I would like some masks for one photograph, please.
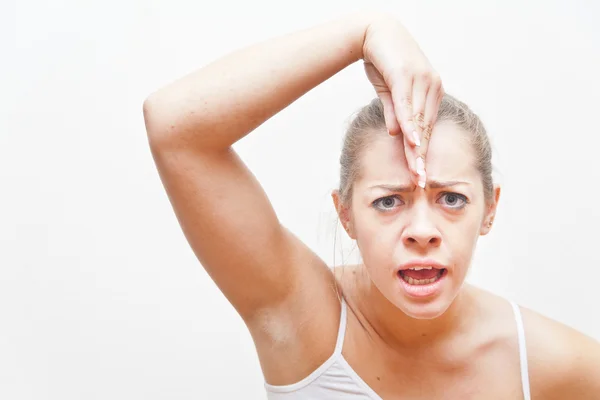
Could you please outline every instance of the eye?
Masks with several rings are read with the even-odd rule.
[[[396,200],[400,201],[400,205],[404,204],[404,203],[401,198],[396,195],[392,195],[394,196],[390,196],[384,197],[376,200],[371,204],[374,206],[378,209],[382,211],[387,211],[392,210]]]
[[[446,192],[448,193],[443,193],[440,199],[445,199],[444,205],[452,209],[461,209],[465,207],[469,202],[466,196],[456,193],[450,192]]]

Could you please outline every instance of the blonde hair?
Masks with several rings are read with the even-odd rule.
[[[361,169],[361,156],[372,141],[380,134],[387,134],[382,103],[379,98],[375,98],[360,110],[352,121],[345,135],[340,160],[340,175],[339,194],[341,202],[350,207],[354,183],[359,176]],[[491,164],[492,151],[490,142],[485,128],[479,117],[464,103],[446,93],[443,98],[438,111],[437,122],[448,121],[452,122],[469,133],[476,159],[476,167],[480,173],[483,183],[485,199],[489,202],[493,196],[492,162]]]

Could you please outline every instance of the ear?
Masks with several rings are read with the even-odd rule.
[[[334,204],[336,210],[341,223],[347,233],[351,239],[356,240],[354,231],[353,222],[351,216],[350,209],[342,203],[339,193],[339,190],[335,189],[337,190],[333,190],[331,194]]]
[[[480,231],[480,235],[487,235],[491,230],[496,213],[501,191],[500,185],[494,185],[493,194],[493,198],[491,204],[486,206],[486,212],[483,219]]]

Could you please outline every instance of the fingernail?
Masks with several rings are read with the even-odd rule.
[[[415,131],[412,132],[412,133],[414,141],[416,145],[416,146],[420,146],[420,139],[418,133]]]
[[[418,157],[416,161],[416,169],[418,174],[422,176],[424,176],[425,175],[424,162],[422,157]]]
[[[425,178],[424,176],[420,176],[418,184],[421,188],[425,189],[426,183]]]

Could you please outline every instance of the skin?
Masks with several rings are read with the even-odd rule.
[[[475,166],[475,161],[468,134],[451,122],[443,121],[436,126],[429,149],[427,162],[429,179],[425,190],[413,184],[407,164],[403,142],[400,137],[377,133],[377,138],[361,157],[361,178],[355,182],[351,205],[342,205],[336,190],[333,194],[334,205],[349,236],[356,241],[364,261],[365,271],[373,287],[368,290],[368,308],[386,314],[385,329],[397,332],[405,339],[411,336],[419,337],[421,331],[438,331],[442,334],[456,323],[455,315],[460,313],[461,302],[459,296],[469,268],[478,237],[487,234],[495,214],[501,188],[494,187],[494,198],[486,202],[480,175]],[[441,294],[425,300],[411,298],[401,288],[395,271],[399,265],[417,259],[429,259],[444,265],[448,271]],[[377,186],[399,186],[403,191],[396,191]],[[381,315],[374,319],[382,320]]]
[[[522,399],[514,318],[508,301],[463,283],[478,236],[486,233],[501,191],[496,187],[492,201],[486,204],[464,131],[434,120],[443,92],[440,79],[402,24],[385,14],[361,13],[238,50],[158,90],[146,99],[143,109],[149,144],[159,173],[181,228],[200,263],[242,318],[253,338],[265,380],[272,385],[294,384],[311,373],[331,356],[336,342],[341,307],[338,292],[343,294],[349,307],[343,356],[369,386],[385,399],[477,398]],[[363,172],[350,205],[341,205],[336,192],[332,197],[348,234],[358,242],[365,264],[332,269],[278,220],[277,215],[259,182],[231,146],[312,88],[361,58],[368,77],[383,103],[387,129],[394,138],[383,133],[363,157]],[[524,311],[533,399],[600,399],[600,347],[596,341],[524,308]],[[423,255],[448,264],[449,273],[439,297],[416,302],[398,291],[398,279],[392,272],[395,265]],[[407,191],[397,194],[406,202],[386,215],[369,206],[374,199],[391,194],[366,190],[373,183],[414,185]],[[451,189],[470,198],[464,211],[448,210],[441,194],[445,189],[431,187],[432,181],[459,179],[466,182]],[[423,157],[426,171],[417,171],[416,161]],[[421,145],[410,133],[416,131]],[[426,182],[425,190],[415,185]]]
[[[489,232],[489,223],[493,220],[501,188],[495,187],[495,198],[488,202],[484,199],[481,177],[475,166],[476,161],[469,143],[469,134],[450,122],[443,122],[436,127],[437,134],[431,142],[427,160],[429,180],[426,190],[415,186],[411,179],[401,138],[380,134],[362,157],[362,178],[355,183],[350,214],[345,209],[339,214],[351,238],[356,240],[371,280],[384,297],[399,310],[394,320],[403,326],[410,321],[436,318],[446,312],[458,294],[468,270],[478,237]],[[443,265],[449,270],[441,296],[426,301],[414,300],[399,290],[396,273],[397,266],[416,259],[430,259]],[[381,185],[405,187],[401,192],[375,187]],[[333,200],[337,210],[341,210],[337,194]],[[387,201],[383,203],[379,200],[387,197]]]
[[[442,385],[429,384],[430,396],[447,390],[443,385],[451,380],[465,380],[469,367],[457,371],[449,364],[470,365],[465,359],[481,358],[481,363],[492,362],[498,347],[490,346],[494,351],[480,350],[496,340],[493,333],[463,334],[477,329],[476,324],[485,313],[478,305],[476,292],[463,287],[478,237],[487,234],[498,203],[500,187],[494,189],[495,197],[486,202],[480,175],[475,166],[475,161],[468,134],[450,122],[441,122],[435,127],[428,153],[428,187],[422,189],[411,180],[402,138],[380,133],[361,158],[361,178],[355,182],[351,205],[342,205],[337,192],[333,192],[334,203],[349,236],[356,241],[364,261],[362,265],[353,267],[350,281],[340,279],[343,290],[353,307],[355,316],[367,334],[350,333],[366,342],[347,351],[362,354],[365,348],[373,347],[366,354],[357,356],[356,365],[362,365],[373,352],[395,364],[398,371],[414,370],[414,360],[423,359],[435,363],[418,370]],[[413,259],[431,259],[444,265],[448,270],[441,293],[433,298],[414,299],[403,291],[396,273],[397,266]],[[362,371],[364,376],[371,377],[370,385],[388,396],[417,395],[406,389],[411,379],[405,374],[405,380],[392,379],[378,364]],[[512,384],[496,388],[496,393],[505,396],[519,391],[519,375],[513,375],[516,360],[504,359],[506,380]],[[404,187],[402,192],[373,187],[379,185]],[[460,354],[447,358],[454,347],[464,349]],[[486,375],[477,378],[482,381],[494,381]],[[454,182],[450,185],[435,185],[434,182]],[[504,330],[498,333],[506,338],[512,337]],[[394,349],[391,353],[399,356],[390,358],[388,349]],[[453,373],[439,372],[449,368]],[[366,336],[377,340],[366,341]]]
[[[347,341],[343,354],[360,376],[383,398],[522,398],[518,345],[513,311],[506,300],[464,283],[479,236],[487,234],[490,230],[500,195],[500,188],[495,185],[493,198],[486,201],[480,175],[475,166],[475,158],[468,140],[469,134],[449,121],[436,124],[429,146],[427,159],[429,182],[461,182],[456,185],[422,189],[412,183],[401,138],[380,134],[361,158],[361,178],[355,184],[351,205],[342,205],[336,190],[331,194],[346,231],[359,247],[364,264],[338,270],[337,279],[350,307]],[[524,308],[530,365],[529,371],[533,398],[571,398],[574,388],[567,384],[556,363],[570,361],[570,368],[581,369],[588,385],[593,385],[589,371],[574,362],[573,348],[584,346],[598,357],[598,347],[595,341]],[[441,263],[449,269],[442,292],[433,298],[415,300],[402,291],[395,273],[396,266],[415,258],[429,258]],[[406,187],[406,191],[398,192],[372,187],[381,184]],[[590,363],[598,365],[598,359],[584,356]],[[593,392],[580,389],[581,396],[589,396]],[[385,203],[379,199],[395,195]]]

